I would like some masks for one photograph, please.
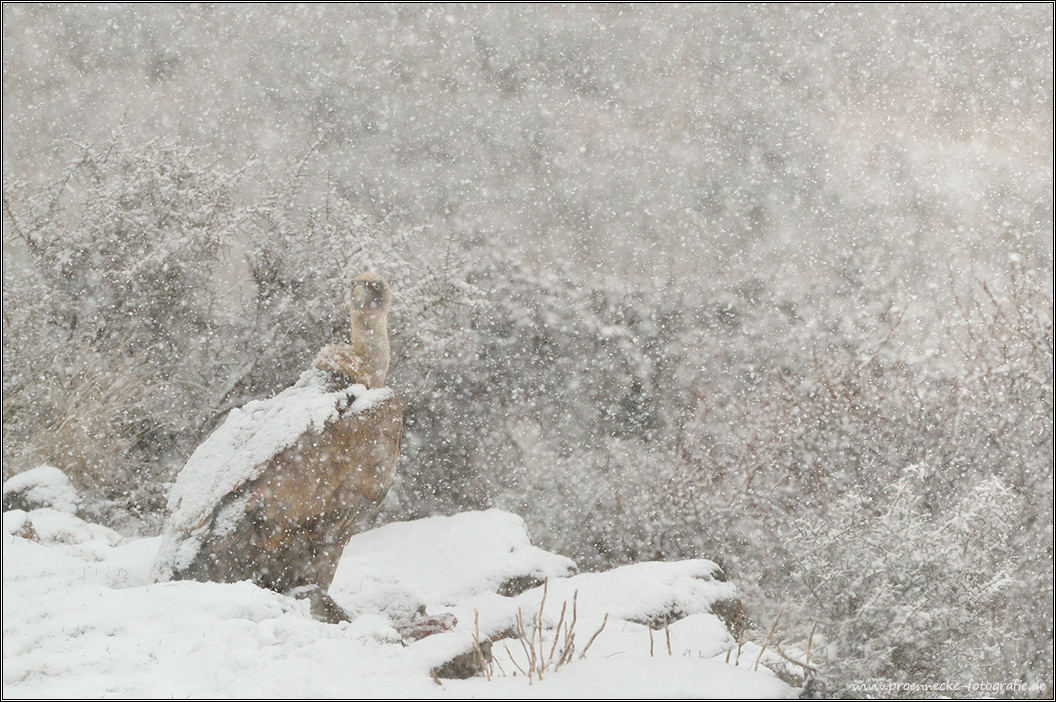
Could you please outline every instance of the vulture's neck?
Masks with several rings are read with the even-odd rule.
[[[379,388],[384,386],[389,364],[389,346],[387,332],[387,310],[379,310],[361,308],[352,310],[351,319],[351,344],[364,363],[363,374],[369,379],[370,388]]]

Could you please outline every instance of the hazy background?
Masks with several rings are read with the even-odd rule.
[[[768,275],[760,266],[803,277],[845,275],[849,256],[874,250],[914,286],[954,265],[1001,265],[1009,253],[1052,255],[1028,235],[1051,221],[1052,11],[1044,6],[935,6],[924,8],[868,6],[285,6],[261,8],[203,5],[57,7],[15,4],[4,9],[4,177],[53,180],[86,144],[105,142],[116,129],[132,142],[161,137],[199,148],[231,167],[255,157],[268,175],[281,172],[313,150],[307,168],[356,205],[398,227],[422,229],[421,239],[460,250],[476,236],[497,240],[535,263],[569,262],[585,274],[687,284],[719,274]]]

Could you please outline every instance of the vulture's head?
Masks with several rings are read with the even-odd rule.
[[[386,281],[382,276],[372,272],[365,272],[353,279],[350,299],[352,312],[362,311],[387,312],[391,304],[392,296]]]

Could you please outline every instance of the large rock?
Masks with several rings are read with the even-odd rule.
[[[224,582],[247,580],[280,593],[311,585],[328,589],[344,547],[363,521],[373,515],[394,479],[402,430],[401,403],[387,389],[367,390],[361,385],[332,391],[333,378],[320,371],[311,371],[293,388],[269,400],[248,405],[235,414],[198,449],[178,479],[170,499],[170,515],[155,571],[158,580],[179,579]],[[261,459],[261,445],[276,447]]]

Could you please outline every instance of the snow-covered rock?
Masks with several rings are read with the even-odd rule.
[[[72,514],[76,512],[79,501],[77,492],[66,475],[60,469],[47,465],[42,465],[18,474],[3,483],[2,488],[3,511],[15,509],[26,510],[47,507]]]
[[[572,575],[570,561],[531,546],[519,517],[495,510],[390,525],[353,537],[332,588],[335,599],[356,612],[353,621],[327,625],[311,618],[308,604],[247,583],[152,582],[150,570],[160,539],[116,539],[110,531],[54,510],[10,511],[3,520],[4,697],[196,697],[343,698],[542,697],[789,697],[797,692],[765,669],[725,662],[725,652],[735,646],[719,619],[707,612],[712,603],[733,593],[732,585],[712,579],[714,565],[706,561],[636,564],[608,572]],[[531,684],[515,667],[527,665],[519,641],[494,637],[492,677],[434,681],[432,671],[473,647],[474,635],[492,635],[521,617],[529,625],[540,610],[543,654],[570,623],[573,597],[576,604],[575,655],[555,672],[553,665]],[[403,641],[393,625],[396,614],[423,605],[435,615],[451,614],[459,620],[454,630],[413,641]],[[546,582],[510,598],[497,592],[508,579],[528,575]],[[643,621],[675,611],[687,616],[652,634]],[[583,658],[578,657],[604,620],[605,626]],[[567,609],[560,633],[557,627],[562,605]]]
[[[230,412],[225,421],[195,450],[179,474],[169,494],[168,515],[154,572],[155,579],[161,582],[182,574],[184,578],[200,553],[211,544],[215,551],[207,551],[207,562],[219,561],[218,569],[232,571],[235,577],[217,577],[212,573],[191,573],[193,579],[229,581],[244,577],[245,571],[270,572],[278,569],[272,561],[281,562],[283,557],[245,543],[245,538],[233,538],[233,546],[224,539],[240,526],[245,527],[252,496],[239,490],[261,477],[269,468],[277,486],[285,486],[282,492],[270,485],[260,489],[298,505],[319,503],[318,511],[331,516],[345,504],[339,499],[334,505],[309,490],[318,489],[319,481],[301,480],[309,485],[302,494],[295,488],[301,485],[293,478],[304,477],[303,465],[322,470],[328,467],[343,475],[359,476],[346,463],[319,459],[319,455],[344,456],[339,446],[332,446],[320,435],[339,423],[337,418],[358,416],[394,395],[388,387],[371,390],[359,384],[334,388],[333,375],[313,369],[303,372],[295,385],[270,398],[251,402]],[[304,456],[299,452],[291,473],[275,476],[275,459],[295,445],[312,460],[300,461]],[[280,532],[293,537],[292,525],[271,524],[271,528],[291,527]],[[395,469],[396,450],[392,452],[391,470]],[[327,485],[335,483],[334,476],[326,475]],[[338,545],[329,567],[336,565]],[[317,440],[325,446],[314,453]],[[293,548],[294,553],[306,553],[310,550]],[[352,432],[335,430],[345,438]],[[298,511],[290,509],[294,516],[304,518]],[[373,468],[367,460],[361,468]],[[343,501],[352,504],[352,495]],[[398,434],[393,443],[398,449]]]
[[[518,588],[510,583],[539,585],[545,580],[569,576],[575,572],[575,563],[568,558],[547,552],[532,545],[523,520],[517,515],[495,509],[391,524],[353,536],[346,548],[330,591],[336,599],[353,598],[374,583],[382,587],[394,583],[423,604],[431,606],[449,605],[484,592],[514,594],[527,588]]]

